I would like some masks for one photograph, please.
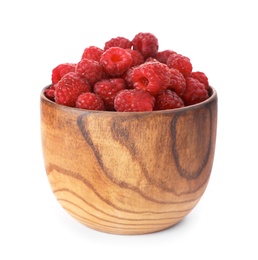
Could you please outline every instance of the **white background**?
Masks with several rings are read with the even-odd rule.
[[[86,1],[46,1],[12,0],[0,2],[0,109],[1,113],[0,140],[1,159],[0,198],[0,259],[120,259],[206,259],[258,259],[258,211],[257,122],[258,75],[257,4],[255,0],[233,1],[183,1],[133,1],[98,0]],[[217,146],[211,178],[207,189],[198,205],[181,223],[165,231],[147,235],[133,236],[110,235],[92,230],[80,224],[64,211],[54,197],[50,189],[45,172],[41,150],[40,129],[39,97],[41,89],[50,83],[52,67],[64,62],[78,62],[85,47],[92,45],[102,48],[105,41],[117,36],[123,36],[130,39],[139,32],[151,32],[159,38],[160,50],[171,49],[191,58],[194,70],[200,70],[206,73],[212,86],[217,90],[219,99]]]

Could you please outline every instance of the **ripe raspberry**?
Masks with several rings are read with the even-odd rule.
[[[76,64],[74,63],[62,63],[55,67],[52,71],[52,76],[51,81],[52,79],[52,84],[56,84],[66,73],[70,72],[74,72],[75,70],[75,68]]]
[[[192,72],[192,66],[191,62],[189,58],[180,54],[175,53],[175,54],[170,55],[167,60],[167,64],[169,68],[174,68],[179,70],[184,76],[184,77],[188,77]]]
[[[55,86],[55,99],[56,103],[72,107],[74,107],[76,103],[78,96],[84,92],[89,92],[91,89],[90,84],[83,78],[74,72],[70,72],[66,74],[62,77],[62,78]]]
[[[111,111],[115,110],[114,105],[114,100],[117,93],[122,90],[125,89],[125,84],[123,79],[121,78],[114,78],[110,79],[105,79],[98,82],[94,85],[94,90],[93,90],[97,95],[101,97],[104,103],[107,110]]]
[[[147,91],[152,95],[156,95],[160,93],[168,87],[170,82],[170,75],[169,68],[165,64],[158,62],[146,62],[134,68],[131,75],[131,81],[133,82],[133,86],[135,89]]]
[[[186,77],[186,89],[184,94],[182,98],[186,106],[187,105],[191,105],[202,102],[202,101],[206,100],[209,96],[208,97],[208,92],[206,89],[204,84],[198,81],[198,80],[191,77]]]
[[[45,96],[49,99],[53,101],[55,101],[55,85],[51,85],[50,87],[45,90]]]
[[[82,77],[84,77],[92,86],[98,81],[102,78],[103,72],[102,67],[98,61],[91,60],[86,58],[84,58],[78,62],[76,68],[75,67],[75,72]]]
[[[160,62],[158,60],[153,57],[150,57],[146,59],[145,62]]]
[[[116,111],[121,112],[137,112],[148,111],[152,111],[154,106],[155,100],[155,98],[147,92],[134,89],[127,89],[120,91],[116,96],[114,102],[114,104]]]
[[[130,40],[126,38],[122,37],[115,37],[117,38],[113,38],[106,42],[104,47],[104,51],[105,51],[110,48],[113,47],[119,47],[125,49],[130,49],[132,46],[132,44]]]
[[[158,39],[153,34],[149,33],[145,33],[141,32],[134,36],[133,40],[132,41],[133,49],[138,51],[145,57],[143,58],[153,57],[157,54],[159,46],[158,41]]]
[[[144,58],[141,53],[135,50],[131,49],[125,49],[131,54],[132,60],[131,68],[132,67],[137,66],[143,63],[144,63]]]
[[[156,100],[154,108],[154,110],[164,110],[177,108],[184,107],[184,103],[182,99],[176,94],[177,93],[168,89],[156,96]]]
[[[76,108],[80,108],[90,110],[105,110],[104,102],[103,101],[99,96],[94,93],[90,92],[86,92],[79,95],[76,101]]]
[[[114,77],[122,75],[131,65],[132,63],[132,59],[131,54],[126,51],[125,49],[118,47],[111,47],[104,52],[101,57],[100,62],[107,74]]]
[[[205,73],[198,71],[194,72],[192,72],[190,76],[198,80],[205,85],[205,86],[207,90],[209,89],[209,85],[208,78],[205,74]]]
[[[101,55],[102,55],[104,51],[101,49],[95,46],[91,46],[89,47],[84,49],[84,51],[81,58],[82,59],[86,58],[91,60],[100,61]]]
[[[184,77],[183,74],[176,69],[172,68],[169,69],[170,73],[170,83],[167,89],[173,90],[174,91],[181,97],[182,97],[185,91],[186,87],[186,82]]]
[[[132,73],[135,67],[130,67],[121,77],[124,79],[125,85],[127,89],[133,89]]]
[[[169,49],[159,51],[159,45],[158,40],[154,34],[140,32],[134,36],[132,41],[124,37],[120,37],[112,38],[106,42],[103,49],[93,46],[85,48],[80,61],[77,64],[73,63],[64,63],[60,64],[52,70],[52,83],[50,87],[45,90],[45,96],[49,99],[59,104],[70,106],[83,107],[87,109],[94,109],[92,100],[101,99],[105,110],[115,111],[115,101],[117,96],[118,111],[147,111],[165,109],[169,109],[183,105],[187,106],[201,102],[209,97],[210,88],[207,76],[201,71],[192,72],[192,65],[189,58]],[[140,100],[143,100],[143,104],[139,104]],[[122,101],[130,104],[122,104]],[[120,97],[121,92],[125,94]],[[82,93],[88,93],[83,96]],[[81,95],[80,99],[77,97]]]
[[[155,56],[155,60],[156,59],[160,62],[167,64],[167,60],[170,55],[172,54],[176,54],[176,52],[171,50],[166,50],[158,52],[157,53]]]

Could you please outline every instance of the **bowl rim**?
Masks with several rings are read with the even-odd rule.
[[[52,106],[65,110],[69,110],[70,112],[83,113],[90,113],[103,114],[103,113],[107,115],[109,114],[116,115],[130,115],[137,114],[135,115],[152,114],[163,114],[179,112],[183,112],[200,108],[212,102],[217,100],[217,92],[215,88],[211,86],[209,86],[209,98],[199,103],[178,108],[163,110],[148,111],[136,112],[125,112],[111,111],[93,110],[89,110],[73,107],[66,106],[55,102],[45,96],[45,90],[51,87],[52,85],[53,84],[49,84],[42,89],[40,95],[40,100],[45,102]]]

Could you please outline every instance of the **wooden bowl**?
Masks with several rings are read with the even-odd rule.
[[[108,233],[119,234],[144,234],[164,230],[174,225],[183,219],[196,205],[201,198],[207,186],[212,168],[215,148],[217,121],[217,95],[215,90],[211,88],[210,98],[201,103],[179,109],[148,112],[122,112],[90,111],[68,107],[56,104],[44,96],[45,87],[41,94],[41,128],[43,153],[46,171],[51,188],[58,201],[67,212],[80,222],[93,229]]]

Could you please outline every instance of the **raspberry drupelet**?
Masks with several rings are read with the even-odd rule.
[[[86,48],[85,48],[81,58],[82,59],[86,58],[87,59],[98,61],[100,61],[100,59],[104,51],[104,50],[101,49],[95,46],[90,46]]]
[[[186,77],[186,89],[182,98],[186,106],[187,105],[191,105],[199,103],[205,100],[209,97],[208,94],[208,92],[204,84],[199,81],[198,80],[191,77]]]
[[[45,96],[52,101],[55,101],[55,85],[51,85],[50,87],[45,90]]]
[[[189,58],[183,55],[176,53],[175,53],[171,55],[167,58],[167,64],[169,68],[174,68],[180,71],[184,76],[185,77],[190,76],[190,75],[192,72],[192,66],[191,62]]]
[[[167,89],[164,91],[156,96],[155,107],[154,105],[154,110],[162,110],[173,109],[177,108],[184,107],[184,102],[174,91]]]
[[[167,60],[170,55],[172,54],[176,54],[176,52],[172,50],[166,50],[162,51],[157,52],[156,56],[155,54],[155,59],[156,59],[161,62],[167,64]]]
[[[131,68],[132,67],[137,66],[143,63],[144,63],[144,58],[141,53],[135,50],[131,49],[125,49],[131,54],[132,60]]]
[[[157,54],[159,47],[158,40],[156,36],[150,33],[145,33],[141,32],[136,35],[135,36],[132,41],[133,49],[138,51],[142,54],[145,59],[149,57],[153,57]]]
[[[91,85],[93,85],[102,78],[103,74],[103,70],[101,64],[97,61],[88,59],[86,58],[82,58],[77,64],[75,70],[76,73],[87,80]]]
[[[111,111],[115,110],[114,105],[114,101],[115,97],[119,91],[125,89],[125,84],[123,79],[121,78],[113,78],[109,79],[104,79],[96,83],[93,90],[97,95],[101,97],[104,103],[107,110]]]
[[[130,53],[124,49],[119,47],[112,47],[108,49],[102,54],[100,61],[100,63],[107,74],[108,75],[112,77],[120,76],[121,75],[131,66],[132,62],[132,58]]]
[[[116,96],[114,102],[114,106],[117,112],[137,112],[152,111],[154,106],[155,100],[155,98],[150,94],[148,92],[134,89],[127,89],[120,91]]]
[[[166,64],[165,64],[158,62],[146,62],[134,68],[131,74],[131,81],[133,84],[133,88],[140,90],[148,91],[151,95],[156,95],[160,93],[168,87],[170,82],[170,74],[169,69]]]
[[[74,72],[68,72],[70,73],[65,74],[62,78],[55,86],[55,99],[56,103],[72,107],[74,107],[76,103],[78,96],[84,92],[88,92],[91,91],[91,87],[89,83],[83,78]]]
[[[113,47],[119,47],[125,49],[131,49],[132,45],[132,42],[128,39],[127,38],[118,36],[119,37],[113,38],[110,39],[110,40],[105,43],[104,50],[105,51],[110,48]]]
[[[198,71],[194,72],[192,72],[190,76],[198,80],[205,85],[205,86],[207,90],[209,89],[209,85],[208,78],[205,73]]]
[[[71,72],[75,72],[76,63],[62,63],[55,67],[52,71],[52,75],[51,80],[52,80],[52,84],[56,84],[66,73]]]
[[[86,92],[79,95],[76,101],[76,108],[78,108],[90,110],[105,110],[104,102],[103,101],[99,96],[92,92]]]
[[[182,97],[186,89],[186,83],[185,79],[183,75],[179,70],[172,68],[169,69],[170,73],[170,83],[168,87],[166,88],[174,91],[181,97]]]

